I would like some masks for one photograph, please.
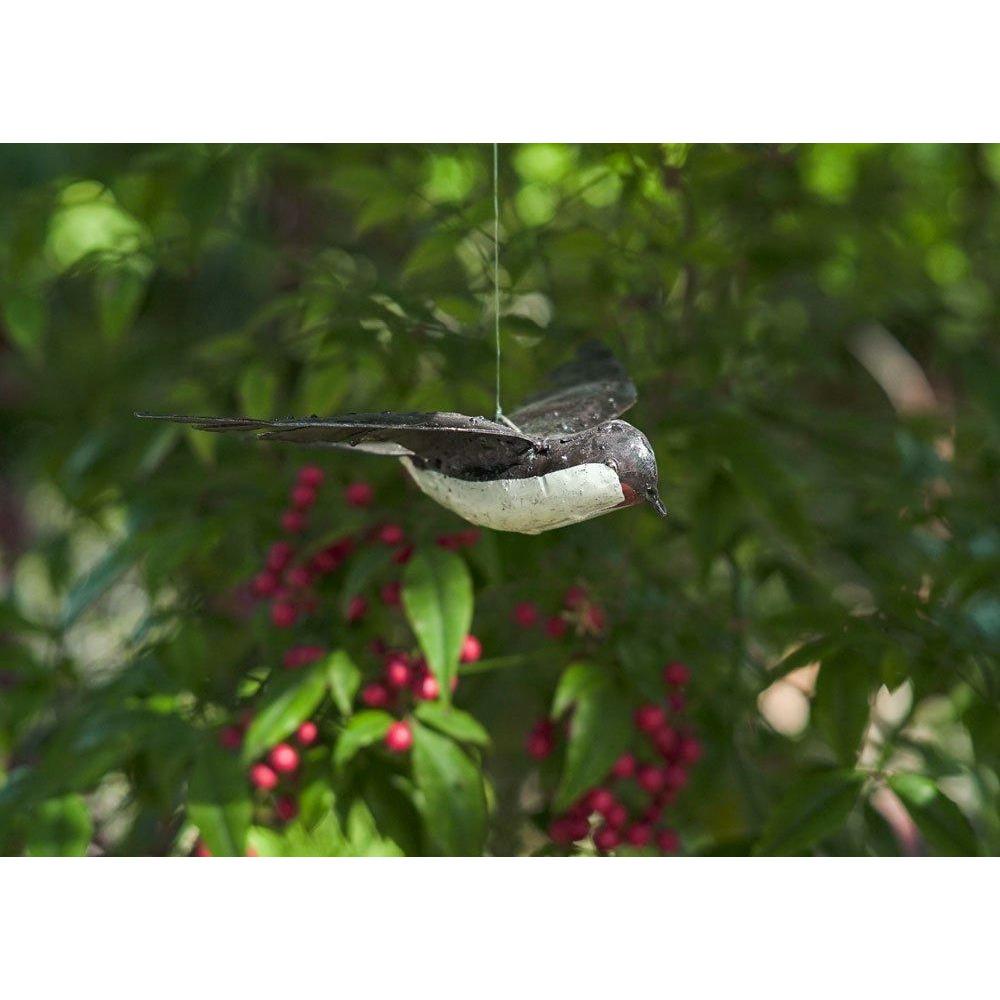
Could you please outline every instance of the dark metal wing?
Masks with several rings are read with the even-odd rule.
[[[577,433],[619,416],[636,403],[637,395],[635,386],[611,351],[602,344],[592,341],[580,346],[573,360],[555,369],[548,378],[546,388],[530,397],[508,418],[525,434],[540,438]]]
[[[386,413],[345,413],[331,417],[290,418],[267,420],[139,413],[137,417],[189,424],[201,430],[217,432],[256,432],[261,439],[324,447],[350,447],[391,455],[414,455],[453,474],[472,474],[504,469],[535,444],[532,439],[506,426],[484,418],[444,412],[418,413]]]

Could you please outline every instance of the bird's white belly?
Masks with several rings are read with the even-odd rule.
[[[432,470],[418,468],[405,456],[401,461],[419,487],[426,495],[471,523],[501,531],[535,534],[599,516],[622,504],[625,499],[616,473],[603,463],[588,463],[536,477],[473,482],[453,478]]]

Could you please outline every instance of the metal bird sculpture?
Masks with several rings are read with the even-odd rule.
[[[658,493],[658,472],[654,452],[644,433],[618,417],[636,403],[636,388],[610,350],[592,341],[578,350],[574,359],[552,371],[543,390],[531,397],[507,417],[498,420],[447,412],[411,413],[349,413],[335,416],[267,420],[139,413],[137,417],[183,423],[212,432],[257,432],[260,439],[320,447],[349,449],[398,458],[423,493],[471,523],[497,530],[531,535],[596,517],[618,508],[649,502],[660,515],[667,515]]]

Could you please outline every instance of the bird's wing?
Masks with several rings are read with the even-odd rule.
[[[385,455],[412,455],[457,474],[503,470],[534,445],[534,440],[506,426],[484,418],[444,412],[416,413],[388,413],[355,413],[326,417],[270,419],[207,417],[137,413],[137,417],[189,424],[199,429],[214,432],[256,432],[260,439],[324,447],[350,447]]]
[[[507,416],[525,434],[537,437],[549,437],[580,432],[621,415],[637,401],[636,387],[611,351],[602,344],[592,341],[580,346],[573,360],[555,369],[548,378],[544,389],[530,397],[515,411]]]

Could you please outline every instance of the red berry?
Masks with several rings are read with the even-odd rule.
[[[459,532],[454,537],[459,545],[465,547],[470,547],[476,544],[478,541],[480,533],[478,530],[473,528]]]
[[[668,855],[672,855],[678,853],[680,846],[680,840],[676,832],[671,829],[664,829],[659,832],[656,839],[658,848],[661,854]]]
[[[465,663],[472,663],[476,662],[481,658],[482,652],[482,646],[480,641],[476,636],[469,634],[464,639],[460,655],[460,662]]]
[[[702,747],[699,741],[693,736],[685,736],[680,741],[677,753],[679,760],[685,763],[692,764],[698,761],[702,754]]]
[[[675,661],[668,664],[664,669],[663,675],[665,684],[674,687],[682,687],[689,683],[690,679],[690,670],[684,663]]]
[[[290,569],[286,575],[286,580],[289,585],[301,589],[309,586],[312,581],[312,575],[308,568],[301,566]]]
[[[363,596],[354,596],[349,601],[346,613],[346,620],[350,623],[354,623],[361,620],[367,612],[368,608],[368,602]]]
[[[268,761],[276,773],[292,773],[297,769],[299,762],[299,754],[292,746],[286,743],[281,743],[272,748],[268,756]]]
[[[537,607],[531,602],[519,602],[515,607],[513,613],[513,618],[516,624],[523,628],[532,628],[538,623],[539,617],[539,613]]]
[[[612,768],[611,772],[614,777],[624,779],[634,776],[636,765],[635,757],[629,753],[624,753],[615,762]]]
[[[328,549],[324,549],[317,553],[311,560],[311,566],[316,573],[325,574],[332,572],[338,568],[340,564],[340,558]]]
[[[672,764],[663,769],[663,787],[670,790],[677,791],[684,787],[687,782],[687,774],[683,767],[677,764]]]
[[[296,732],[296,738],[300,745],[304,747],[314,743],[318,735],[318,728],[314,722],[307,720],[300,725]]]
[[[457,550],[460,546],[457,535],[445,534],[446,535],[441,535],[436,538],[436,544],[442,548],[453,551]]]
[[[382,708],[389,704],[391,696],[387,688],[381,683],[376,682],[367,685],[362,689],[361,696],[362,701],[367,707],[374,708]]]
[[[582,630],[596,634],[601,632],[605,629],[606,623],[606,618],[604,610],[599,605],[591,603],[585,606],[580,622]]]
[[[652,733],[664,725],[666,718],[663,708],[654,704],[646,704],[637,709],[634,714],[634,720],[636,728],[647,733]]]
[[[549,837],[554,843],[567,845],[573,842],[572,829],[573,821],[564,816],[554,819],[550,824],[548,830]]]
[[[385,666],[385,674],[386,680],[391,687],[401,689],[409,684],[412,676],[411,669],[405,657],[400,654],[392,654],[387,660]]]
[[[310,508],[315,504],[317,497],[317,493],[314,488],[306,485],[299,485],[294,487],[291,493],[291,499],[293,507],[299,510],[306,510]]]
[[[527,753],[533,758],[539,760],[546,758],[551,754],[554,748],[554,741],[551,733],[543,730],[534,730],[528,736],[525,744]]]
[[[297,478],[299,484],[306,487],[317,488],[321,485],[324,479],[324,473],[322,469],[316,466],[304,466],[299,470]]]
[[[603,815],[607,813],[615,803],[614,795],[607,789],[598,787],[592,790],[588,795],[586,801],[591,811],[597,812]]]
[[[634,846],[643,847],[650,843],[653,832],[651,826],[647,823],[637,823],[632,825],[626,830],[625,837],[628,843]]]
[[[401,601],[401,583],[397,580],[393,580],[383,585],[380,590],[380,597],[383,603],[389,607],[396,607],[400,605]]]
[[[392,752],[405,752],[412,746],[413,740],[412,732],[408,724],[402,721],[397,721],[390,726],[385,736],[385,744]]]
[[[197,857],[213,857],[212,853],[205,843],[199,839],[196,843],[194,849],[194,855]]]
[[[301,533],[305,526],[305,519],[302,513],[297,510],[288,510],[283,513],[280,520],[281,526],[286,533],[293,534]]]
[[[557,639],[565,635],[568,629],[568,622],[563,618],[559,616],[553,616],[547,619],[545,626],[546,633],[550,638]]]
[[[285,822],[291,821],[297,816],[299,811],[298,806],[294,799],[289,796],[279,796],[275,802],[275,811],[278,818]]]
[[[621,838],[618,831],[606,825],[597,829],[594,835],[594,843],[598,850],[606,852],[615,849],[621,842]]]
[[[387,545],[394,546],[403,542],[405,538],[403,528],[397,524],[385,524],[379,531],[378,537],[380,541]]]
[[[567,590],[564,596],[564,606],[568,609],[572,610],[581,606],[587,599],[587,593],[586,589],[577,585],[573,585]]]
[[[242,743],[242,730],[237,726],[232,725],[223,728],[220,732],[219,737],[219,742],[221,746],[227,749],[236,749],[240,747]]]
[[[652,741],[658,752],[665,757],[670,757],[677,750],[678,744],[678,734],[669,725],[664,724],[651,734]]]
[[[608,825],[616,829],[620,829],[625,825],[628,820],[628,813],[624,805],[616,801],[604,814],[605,819]]]
[[[440,686],[438,680],[432,675],[428,674],[416,680],[414,687],[414,693],[417,698],[421,700],[429,701],[437,699],[440,693]]]
[[[297,612],[294,606],[286,602],[279,602],[272,603],[271,610],[271,619],[274,625],[279,628],[289,628],[293,626],[297,618]]]
[[[288,648],[283,657],[283,664],[286,669],[293,669],[311,664],[322,658],[325,654],[325,648],[317,646],[304,645]]]
[[[291,545],[286,542],[277,542],[272,545],[269,550],[266,559],[266,568],[274,572],[279,572],[283,570],[292,557],[293,551]]]
[[[654,794],[662,790],[664,786],[664,776],[662,771],[655,766],[643,764],[637,768],[636,778],[637,782],[642,789],[651,794]]]
[[[251,584],[251,588],[254,595],[260,597],[266,597],[271,596],[278,590],[279,582],[277,575],[268,571],[263,571],[255,576]]]
[[[250,779],[252,784],[258,788],[266,791],[274,788],[278,783],[278,776],[272,768],[262,763],[257,763],[250,768]]]
[[[398,565],[404,565],[408,563],[414,552],[414,546],[410,545],[405,545],[398,548],[392,557],[392,561]]]
[[[348,505],[356,507],[366,507],[371,504],[374,497],[374,492],[371,486],[365,482],[355,482],[347,486],[345,490],[345,499]]]
[[[590,824],[587,816],[574,816],[568,817],[569,831],[572,841],[578,841],[583,839],[590,833]]]

